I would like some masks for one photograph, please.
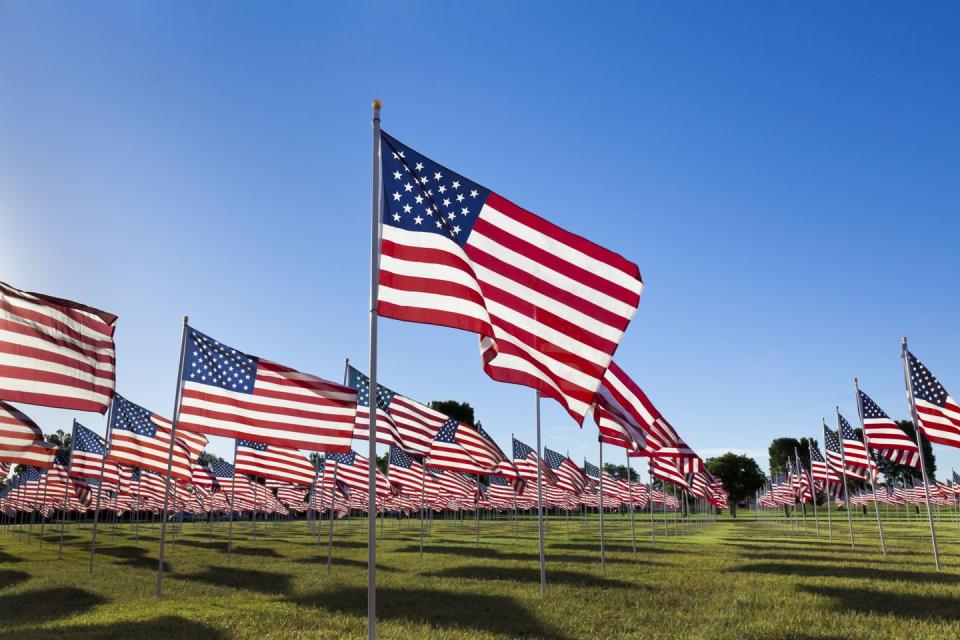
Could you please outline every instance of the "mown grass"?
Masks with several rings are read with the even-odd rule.
[[[547,527],[548,595],[540,598],[535,522],[522,521],[518,540],[511,522],[481,520],[478,546],[474,522],[435,520],[428,529],[424,557],[419,556],[417,520],[386,521],[379,549],[379,635],[383,638],[872,638],[960,638],[960,527],[945,518],[938,530],[945,570],[934,572],[925,521],[886,520],[889,554],[881,556],[874,521],[858,518],[856,547],[850,548],[845,516],[834,519],[834,542],[827,542],[825,520],[819,540],[808,517],[806,531],[742,514],[735,520],[722,516],[717,523],[687,526],[665,539],[662,520],[656,522],[656,546],[651,545],[649,521],[637,518],[638,550],[633,556],[626,519],[607,517],[607,569],[600,569],[596,517],[552,520]],[[335,523],[333,571],[326,568],[326,522],[319,546],[303,521],[259,524],[256,542],[249,523],[234,524],[235,546],[232,560],[225,554],[226,524],[184,524],[167,552],[169,568],[162,600],[154,597],[158,542],[156,529],[142,526],[137,540],[130,525],[102,527],[94,576],[87,575],[89,525],[68,526],[63,560],[57,560],[57,528],[30,536],[10,527],[0,527],[0,640],[75,638],[201,639],[254,638],[361,638],[366,632],[366,533],[362,519]]]

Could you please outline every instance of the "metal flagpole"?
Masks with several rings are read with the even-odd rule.
[[[546,592],[546,578],[545,563],[544,540],[544,520],[542,496],[542,458],[540,454],[542,450],[541,441],[540,392],[536,391],[536,442],[537,458],[538,462],[537,467],[537,502],[539,545],[540,573],[540,588],[541,596],[545,598]]]
[[[922,477],[924,485],[924,491],[936,569],[937,571],[941,571],[941,566],[935,528],[931,511],[928,480],[921,432],[913,392],[907,356],[907,337],[902,337],[902,354],[905,382],[911,414],[916,434],[916,438],[920,456]]]
[[[109,453],[110,439],[110,427],[114,409],[114,400],[112,399],[108,410],[107,419],[107,429],[106,433],[104,454],[101,460],[99,476],[99,485],[97,488],[97,493],[92,530],[92,537],[88,571],[89,575],[93,574],[94,563],[99,515],[103,485],[104,468],[106,458]]]
[[[851,546],[854,547],[854,535],[852,523],[851,503],[850,505],[846,477],[846,469],[843,437],[839,427],[839,422],[840,416],[839,411],[839,407],[835,405],[838,425],[837,435],[840,446],[842,473],[842,484],[845,507],[847,515]]]
[[[314,474],[309,505],[308,518],[312,523],[313,531],[308,532],[314,533],[318,532],[316,502],[317,504],[317,485],[319,478],[319,453],[313,453],[314,457]],[[317,533],[317,546],[319,546],[319,534]]]
[[[832,508],[831,504],[832,498],[830,490],[830,482],[831,470],[829,462],[829,455],[825,462],[825,477],[826,475],[825,485],[827,509],[828,523],[829,540],[833,541],[832,530],[832,517],[831,512]],[[825,422],[825,418],[822,418],[822,426],[825,440],[824,445],[824,449],[826,449],[826,431],[827,427]]]
[[[480,512],[480,499],[481,495],[480,482],[480,475],[476,473],[475,477],[477,484],[477,494],[475,500],[475,515],[476,537],[476,543],[478,548],[480,545],[480,520],[479,516]]]
[[[67,476],[63,496],[63,507],[61,515],[61,519],[58,552],[58,559],[62,559],[64,535],[68,498],[68,493],[70,481],[70,472],[72,468],[72,450],[75,445],[76,420],[74,417],[71,434],[71,449],[68,458],[66,472]]]
[[[374,100],[372,124],[373,132],[372,183],[371,267],[369,319],[369,384],[371,396],[371,409],[369,413],[368,482],[368,640],[376,638],[376,478],[376,432],[377,414],[376,410],[377,380],[377,351],[378,287],[382,224],[382,201],[380,155],[381,151],[380,118],[381,100]]]
[[[883,556],[887,555],[884,535],[876,489],[876,480],[871,468],[867,467],[873,495],[879,535]],[[861,403],[858,383],[858,379],[855,376],[854,381],[856,402],[862,433],[862,440],[867,453],[868,460],[871,459],[870,452],[870,448],[865,430],[865,425]]]
[[[807,526],[805,516],[805,501],[803,497],[802,482],[799,487],[799,494],[803,523],[803,531],[805,536],[807,533]],[[798,450],[795,446],[795,459],[797,467],[797,471],[798,483],[800,483],[801,471],[802,468],[800,462]]]
[[[424,513],[425,491],[425,470],[426,466],[425,457],[421,457],[421,485],[420,508],[420,520],[419,543],[419,556],[422,561],[423,553],[424,527]]]
[[[601,572],[605,571],[604,535],[604,522],[603,518],[604,512],[603,497],[603,465],[602,436],[598,435],[599,465],[599,506],[598,510],[599,514],[600,534],[600,554]]]
[[[251,476],[252,480],[254,497],[253,505],[252,518],[252,531],[253,541],[256,542],[256,522],[258,507],[258,493],[257,488],[259,483],[257,482],[255,478]]]
[[[632,473],[629,454],[629,450],[625,448],[627,473],[628,495],[630,502],[630,521],[632,545],[632,555],[635,556],[636,552],[635,515],[635,509],[634,500],[632,494],[632,481],[631,477]]]
[[[162,594],[163,569],[168,508],[173,457],[180,406],[183,370],[186,353],[185,347],[188,325],[188,318],[185,314],[183,318],[183,325],[181,345],[181,354],[176,389],[174,413],[171,427],[166,476],[165,477],[165,489],[162,514],[157,578],[156,597],[160,598]]]
[[[334,471],[332,481],[330,507],[330,513],[328,527],[328,552],[327,563],[328,575],[332,570],[332,554],[333,526],[335,514],[336,485],[337,475],[339,464],[335,460],[334,467]],[[326,466],[325,468],[325,477],[326,475]]]
[[[816,533],[817,537],[820,538],[820,531],[817,510],[817,502],[816,504],[817,497],[816,482],[812,475],[812,463],[806,472],[810,483],[812,496],[812,505],[815,523]]]
[[[654,547],[656,543],[655,533],[654,514],[653,486],[652,465],[652,459],[648,458],[648,470],[649,480],[647,489],[648,493],[649,511],[651,526],[651,543]]]

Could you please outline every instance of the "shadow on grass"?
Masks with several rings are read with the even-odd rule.
[[[567,638],[559,630],[546,624],[509,597],[477,593],[467,593],[422,589],[377,588],[377,612],[379,620],[400,621],[434,627],[477,631],[513,637],[534,637],[560,640]],[[298,604],[361,617],[367,616],[367,591],[365,587],[346,587],[332,591],[324,591],[293,599]]]
[[[487,547],[478,547],[446,545],[438,545],[425,543],[423,549],[425,554],[429,553],[472,557],[481,558],[487,558],[504,557],[497,550]],[[419,545],[411,545],[394,550],[400,553],[419,553]]]
[[[464,567],[455,567],[423,574],[430,577],[447,578],[461,578],[494,581],[502,580],[530,584],[538,584],[540,579],[539,568],[507,568],[491,566],[468,566]],[[585,573],[560,570],[548,570],[548,583],[553,584],[560,584],[593,588],[642,589],[650,590],[647,586]]]
[[[118,622],[107,624],[83,625],[74,625],[49,629],[30,629],[26,631],[21,629],[0,634],[1,640],[21,640],[28,637],[32,640],[59,640],[63,638],[81,638],[85,640],[114,640],[120,638],[154,637],[161,638],[177,638],[177,640],[227,640],[229,636],[219,629],[181,617],[168,616],[155,619],[135,622]]]
[[[736,568],[731,571],[747,573],[764,573],[778,575],[791,575],[805,577],[850,578],[884,582],[891,581],[901,581],[934,584],[960,584],[960,575],[942,573],[911,571],[882,568],[873,568],[854,566],[766,563],[758,563]]]
[[[196,548],[222,551],[225,553],[227,549],[227,540],[216,540],[204,541],[188,539],[182,539],[176,544]]]
[[[594,543],[561,543],[547,544],[547,552],[553,549],[563,550],[584,551],[595,551],[599,552],[599,542]],[[654,549],[645,544],[646,540],[642,543],[638,542],[637,549],[638,554],[645,553],[654,553],[657,555],[682,553],[679,550],[659,548]],[[605,544],[605,550],[612,552],[632,553],[632,546],[624,544]]]
[[[38,615],[46,622],[78,614],[106,602],[104,598],[94,593],[71,587],[58,587],[29,591],[0,597],[0,609],[3,613],[4,625],[12,624],[14,625],[35,622]],[[26,637],[21,632],[21,637]]]
[[[253,591],[268,594],[284,594],[290,591],[290,576],[274,572],[216,566],[208,566],[203,573],[173,576],[178,579],[189,580],[232,589]]]
[[[331,559],[334,570],[339,566],[345,566],[359,568],[366,570],[368,566],[367,560],[360,560],[344,558],[339,558],[335,556]],[[325,568],[327,561],[326,555],[321,556],[307,557],[294,560],[296,564],[311,565],[317,568]],[[377,563],[377,570],[391,573],[397,572],[397,568]]]
[[[56,533],[51,535],[44,535],[43,538],[44,542],[59,543],[60,538],[59,533]],[[64,543],[74,540],[80,539],[80,536],[75,535],[71,535],[65,534],[63,537]]]
[[[0,570],[0,589],[2,589],[17,585],[30,579],[31,575],[23,571],[11,570]]]
[[[842,612],[886,614],[907,618],[922,620],[936,620],[955,621],[960,620],[960,599],[940,596],[893,593],[856,588],[812,586],[801,586],[802,590],[815,595],[831,598],[833,609]]]
[[[231,552],[237,555],[258,557],[271,558],[282,558],[283,556],[271,548],[263,547],[234,547]]]
[[[157,570],[158,558],[151,557],[147,550],[139,547],[130,546],[112,547],[106,546],[97,549],[97,554],[100,554],[121,559],[117,564],[135,568],[139,568]],[[164,560],[164,572],[173,572],[172,566],[169,561]]]
[[[23,562],[23,559],[17,556],[14,556],[0,550],[0,564],[5,563],[16,563]]]

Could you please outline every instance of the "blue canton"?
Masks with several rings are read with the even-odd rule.
[[[253,393],[259,359],[225,345],[188,326],[186,350],[187,360],[183,374],[184,380],[218,387],[233,392],[249,394]]]
[[[348,366],[348,386],[357,390],[357,406],[370,407],[370,382],[368,377],[352,366]],[[387,410],[392,400],[396,393],[389,389],[383,386],[378,384],[377,403],[378,409]]]
[[[103,439],[89,429],[77,423],[73,441],[73,449],[78,451],[100,455],[105,455],[106,451]]]
[[[109,428],[130,431],[138,435],[156,437],[157,425],[152,420],[152,412],[127,400],[118,394],[115,395],[111,424]]]

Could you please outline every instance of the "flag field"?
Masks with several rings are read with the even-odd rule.
[[[960,636],[960,530],[952,510],[943,510],[938,528],[944,571],[932,571],[926,519],[904,511],[884,517],[889,556],[882,558],[871,513],[855,512],[856,547],[849,546],[845,519],[834,518],[834,542],[828,542],[825,518],[817,540],[813,523],[741,512],[739,517],[679,526],[671,514],[655,517],[656,546],[651,546],[649,516],[637,517],[637,554],[632,555],[629,521],[625,516],[605,515],[606,569],[601,573],[597,518],[551,517],[547,527],[547,597],[539,597],[536,520],[520,518],[518,533],[511,519],[481,519],[479,545],[475,520],[436,519],[428,524],[423,557],[419,553],[419,520],[385,520],[378,548],[378,613],[383,638],[877,638],[940,638]],[[232,560],[226,554],[227,523],[183,523],[167,546],[167,580],[164,599],[154,598],[158,525],[101,525],[94,576],[86,575],[90,524],[67,525],[63,560],[57,560],[58,527],[0,526],[0,639],[105,638],[165,638],[218,640],[232,638],[362,638],[366,628],[366,519],[357,518],[335,522],[332,571],[326,569],[327,522],[321,523],[320,543],[304,521],[257,522],[234,523]]]

